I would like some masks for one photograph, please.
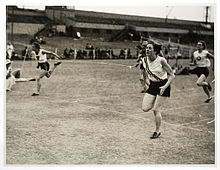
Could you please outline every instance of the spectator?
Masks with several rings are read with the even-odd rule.
[[[89,55],[88,53],[89,59],[93,59],[93,50],[89,50]]]
[[[141,84],[143,88],[143,91],[142,89],[141,93],[145,93],[149,84],[148,78],[146,72],[145,68],[144,67],[144,60],[146,57],[146,47],[148,43],[147,41],[143,41],[142,46],[142,48],[140,45],[140,48],[139,46],[137,50],[141,49],[140,50],[137,61],[139,63],[135,66],[138,67],[136,66],[140,65],[140,79],[139,79]]]
[[[124,59],[125,57],[125,52],[122,48],[120,51],[119,57],[120,59]]]
[[[68,49],[66,47],[63,54],[65,58],[69,58],[69,56]]]
[[[15,84],[15,78],[13,74],[12,75],[12,70],[11,63],[12,63],[10,59],[7,59],[6,62],[6,91],[11,91],[12,86]]]
[[[71,48],[69,51],[69,58],[72,59],[74,58],[74,50]]]
[[[22,49],[21,56],[22,54],[22,59],[27,58],[28,58],[28,47],[26,45],[23,51]]]
[[[83,53],[81,49],[80,48],[77,52],[77,59],[83,59]]]
[[[12,90],[12,86],[16,84],[16,82],[23,82],[34,81],[37,79],[33,78],[21,78],[21,70],[19,69],[14,69],[16,70],[12,71],[12,61],[8,59],[6,61],[6,91],[10,91]]]
[[[8,59],[11,59],[14,51],[14,45],[13,47],[12,43],[8,42],[6,47],[6,51],[8,56]]]

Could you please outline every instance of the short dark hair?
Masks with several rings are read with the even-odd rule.
[[[137,45],[136,48],[140,50],[143,48],[139,45]]]
[[[160,52],[162,49],[162,45],[153,41],[149,41],[148,44],[152,44],[153,46],[153,48],[156,53],[156,55],[160,54]]]
[[[203,50],[206,49],[206,42],[202,40],[199,40],[198,43],[201,43],[203,46]]]
[[[36,49],[40,49],[40,45],[39,44],[35,42],[34,44],[33,44]]]

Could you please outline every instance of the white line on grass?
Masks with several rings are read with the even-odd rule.
[[[167,111],[180,110],[188,108],[197,107],[205,105],[207,105],[207,103],[201,103],[203,104],[191,105],[190,105],[182,107],[177,108],[167,109],[161,110],[163,111]],[[105,65],[113,65],[117,66],[130,67],[127,65],[119,64],[115,63],[111,63],[101,62],[93,61],[95,62],[85,62],[88,63],[95,63]],[[183,128],[189,129],[202,132],[203,130],[204,132],[204,130],[193,128],[181,125],[172,124],[167,122],[163,121],[165,123],[172,126],[177,126]],[[113,112],[116,113],[122,114],[134,119],[139,118],[138,120],[143,120],[143,117],[137,117],[129,116],[126,114],[122,112],[114,111],[112,111],[107,109],[101,108],[107,111]],[[176,89],[176,92],[190,91],[190,90],[194,91],[196,89],[192,88],[190,89],[182,90]],[[214,133],[216,132],[208,131],[208,133]],[[97,106],[93,107],[94,106],[88,106],[90,107],[97,108]],[[150,119],[144,118],[146,120],[151,121]],[[85,104],[79,103],[79,104],[83,105],[87,105]]]
[[[188,108],[198,107],[203,106],[208,106],[208,103],[200,103],[202,104],[190,105],[182,107],[172,108],[168,109],[164,109],[161,111],[169,111],[176,110],[180,110]]]
[[[129,69],[129,65],[127,65],[116,63],[106,62],[100,61],[96,61],[90,62],[92,61],[85,61],[87,62],[82,62],[85,63],[97,64],[104,65],[110,65],[117,66],[128,67]]]
[[[163,121],[164,123],[172,126],[176,126],[182,128],[188,129],[201,132],[207,132],[213,134],[215,134],[215,132],[211,131],[207,131],[200,129],[193,128],[191,127],[185,126],[174,124],[173,124]]]
[[[212,120],[206,123],[209,124],[215,121],[215,119]]]
[[[143,117],[135,116],[127,115],[126,113],[122,112],[109,110],[98,106],[91,106],[86,104],[80,103],[78,104],[83,105],[85,105],[92,108],[99,108],[104,110],[107,111],[114,113],[116,113],[122,115],[126,115],[126,117],[137,120],[139,120],[143,121],[144,120],[151,121],[153,120]],[[164,121],[162,122],[168,125],[173,126],[174,126],[186,129],[188,129],[200,132],[207,132],[213,134],[214,134],[216,133],[211,131],[207,131],[200,129],[193,128],[186,126],[182,126],[180,123],[180,125],[169,123]],[[141,113],[143,113],[142,111]]]
[[[119,115],[124,115],[129,118],[137,120],[139,120],[144,121],[142,120],[152,121],[152,120],[145,117],[133,116],[125,114],[127,113],[116,111],[110,110],[97,106],[92,106],[87,104],[81,103],[80,104],[81,99],[84,99],[82,98],[80,99],[79,99],[71,101],[69,102],[77,103],[81,105],[85,105],[91,108],[100,108],[100,109],[114,113],[121,114]],[[205,130],[193,128],[179,124],[180,125],[169,123],[164,121],[162,122],[168,125],[173,126],[174,126],[178,127],[192,130],[200,132],[205,132],[203,131]],[[185,107],[178,107],[180,108],[166,109],[161,110],[163,111],[167,111],[171,110],[182,109],[187,108]],[[196,105],[192,105],[186,107],[188,108],[192,107],[201,106],[201,104],[200,104]],[[210,131],[204,131],[207,132],[213,134],[215,134],[215,132]],[[136,112],[136,114],[142,114],[145,112]],[[44,96],[44,98],[50,98],[45,96]],[[60,100],[63,101],[67,101],[65,100]],[[202,105],[206,105],[204,104],[202,104]]]
[[[197,120],[199,121],[194,121],[186,123],[180,124],[183,126],[184,126],[196,123],[206,121],[211,119],[212,120],[214,118],[206,118],[208,119]]]

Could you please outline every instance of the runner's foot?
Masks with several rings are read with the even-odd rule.
[[[212,97],[208,98],[206,101],[205,99],[205,103],[209,103],[212,99]]]
[[[28,81],[36,81],[36,78],[33,78]]]
[[[63,62],[58,62],[53,64],[55,65],[53,66],[57,66],[61,64]]]
[[[159,137],[161,134],[160,132],[154,132],[152,136],[149,138],[154,139],[155,139]]]
[[[32,96],[39,96],[39,93],[33,93]]]
[[[211,85],[208,83],[208,90],[211,91],[212,89]]]

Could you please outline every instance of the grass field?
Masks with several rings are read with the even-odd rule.
[[[159,139],[151,140],[150,137],[155,128],[154,117],[152,112],[142,112],[141,107],[142,101],[144,94],[140,93],[141,89],[139,81],[139,69],[130,69],[123,65],[132,65],[137,61],[131,60],[101,60],[91,61],[76,60],[74,61],[64,61],[49,79],[43,77],[41,95],[33,98],[31,95],[36,89],[36,82],[17,83],[14,87],[12,92],[7,92],[6,97],[6,164],[90,164],[159,164],[207,164],[211,165],[215,164],[215,122],[207,123],[215,119],[214,100],[209,103],[204,103],[206,97],[201,88],[196,87],[196,76],[192,75],[188,76],[176,76],[175,80],[172,85],[171,96],[164,107],[162,112],[163,120],[161,129],[162,135]],[[31,77],[36,75],[36,61],[26,61],[22,73],[22,77]],[[22,62],[15,61],[12,67],[17,68],[21,67]],[[209,80],[213,80],[213,73],[212,71]],[[54,60],[49,62],[53,64]]]

